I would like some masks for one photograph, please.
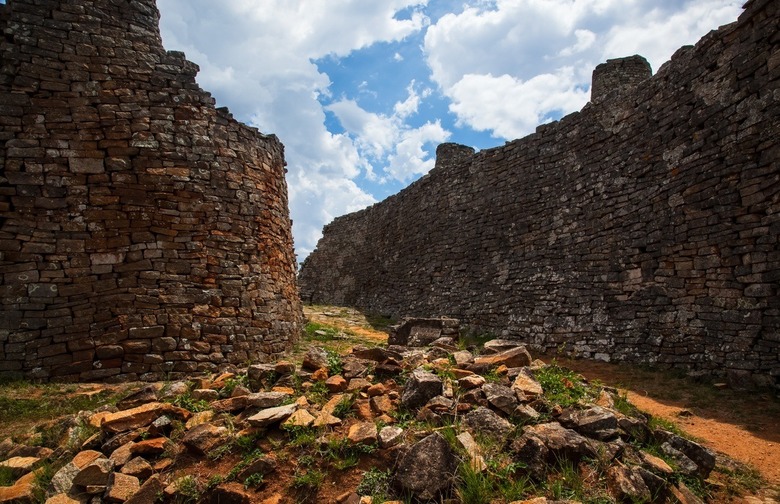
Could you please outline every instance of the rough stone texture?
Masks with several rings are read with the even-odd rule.
[[[457,319],[446,318],[406,318],[398,324],[391,327],[388,339],[388,345],[421,346],[425,346],[429,345],[439,338],[450,336],[458,337],[459,333],[460,323]]]
[[[399,460],[394,477],[394,482],[401,491],[411,493],[424,502],[436,498],[438,494],[448,489],[452,484],[458,461],[456,456],[449,444],[439,433],[433,433],[412,446]]]
[[[487,436],[503,442],[510,435],[514,428],[512,424],[488,408],[484,407],[478,407],[464,416],[463,423],[469,430],[476,434]]]
[[[214,99],[194,81],[198,68],[180,53],[163,49],[158,28],[159,15],[154,0],[123,1],[117,0],[9,0],[0,7],[0,27],[5,31],[0,47],[0,315],[0,372],[52,380],[160,380],[188,376],[193,371],[215,371],[225,364],[264,361],[286,350],[300,331],[302,319],[287,202],[283,147],[278,139],[236,122],[226,109],[216,109]]]
[[[297,410],[297,406],[293,404],[281,406],[265,409],[246,419],[251,426],[258,427],[264,427],[279,423],[285,420],[293,414]]]
[[[373,422],[359,422],[351,426],[348,433],[348,439],[351,443],[358,444],[368,444],[375,443],[378,438],[378,430],[376,424]]]
[[[404,387],[401,397],[401,401],[404,406],[413,410],[425,405],[429,400],[441,394],[443,385],[442,380],[437,376],[423,369],[417,368],[411,373]]]
[[[618,466],[613,466],[607,469],[607,484],[613,496],[620,502],[650,502],[652,498],[651,492],[642,478],[638,470],[634,470],[629,468]]]
[[[738,21],[706,35],[693,47],[683,47],[650,79],[635,76],[636,65],[613,62],[627,71],[628,89],[607,94],[556,122],[539,126],[534,134],[478,153],[467,147],[444,143],[438,148],[436,168],[404,191],[362,211],[340,217],[326,227],[316,250],[306,259],[299,278],[304,301],[353,306],[393,316],[452,316],[475,330],[529,343],[536,350],[562,349],[586,358],[649,363],[711,373],[747,374],[764,383],[780,382],[779,215],[780,154],[780,102],[777,98],[777,24],[779,3],[751,0]]]

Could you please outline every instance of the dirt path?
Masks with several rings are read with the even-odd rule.
[[[596,379],[625,391],[629,400],[641,410],[672,422],[689,434],[703,441],[705,445],[732,458],[753,466],[773,485],[780,485],[780,401],[767,393],[760,393],[719,389],[708,383],[697,383],[669,372],[646,370],[633,366],[557,358],[558,362],[580,373],[588,379]],[[553,359],[542,357],[546,361]]]

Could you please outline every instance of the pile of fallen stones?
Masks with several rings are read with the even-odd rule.
[[[26,446],[7,439],[0,444],[0,466],[12,469],[19,478],[13,486],[0,488],[0,502],[34,502],[36,472],[45,461],[68,453],[67,462],[58,469],[45,490],[47,504],[180,502],[186,485],[177,465],[178,456],[205,457],[243,435],[260,439],[280,429],[311,428],[321,433],[320,440],[341,436],[350,444],[376,447],[389,462],[392,488],[399,495],[410,495],[422,502],[444,499],[457,502],[455,488],[459,464],[469,464],[477,471],[487,470],[480,443],[487,439],[512,456],[525,475],[542,482],[560,461],[598,460],[605,471],[608,489],[617,502],[701,502],[681,481],[681,477],[706,479],[715,465],[715,455],[698,444],[670,432],[651,428],[645,416],[620,414],[614,407],[617,391],[604,387],[592,402],[563,407],[549,400],[536,376],[546,365],[532,359],[525,347],[510,341],[492,340],[479,353],[458,349],[454,339],[445,336],[424,347],[357,347],[337,358],[321,347],[310,347],[300,367],[288,361],[253,365],[242,372],[228,372],[215,378],[146,386],[104,411],[82,412],[70,420],[70,435],[55,449]],[[232,480],[208,487],[199,496],[202,502],[241,503],[259,502],[272,503],[286,502],[284,495],[245,488],[243,481],[253,475],[267,476],[286,470],[271,453],[236,471]],[[371,498],[346,488],[337,502],[358,503],[371,502]],[[95,432],[88,439],[74,443],[78,426],[89,425]],[[655,445],[675,467],[640,447]],[[439,429],[448,425],[457,432],[457,443],[448,440]],[[195,481],[196,488],[205,489],[207,482]],[[528,502],[552,502],[539,498]]]

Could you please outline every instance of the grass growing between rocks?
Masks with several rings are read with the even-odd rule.
[[[26,381],[13,380],[15,381],[0,381],[0,439],[20,433],[18,425],[29,425],[71,414],[84,410],[93,410],[101,406],[114,404],[123,396],[126,386],[118,387],[102,387],[98,389],[70,384],[36,384]]]
[[[546,400],[559,405],[564,408],[570,407],[587,398],[592,398],[596,397],[597,392],[596,388],[591,388],[584,384],[578,374],[553,362],[553,363],[540,369],[535,371],[534,375],[541,385],[544,391]]]

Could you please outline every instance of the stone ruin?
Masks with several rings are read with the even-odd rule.
[[[199,68],[178,52],[164,51],[158,28],[159,15],[154,0],[10,0],[0,7],[0,25],[5,36],[0,45],[0,373],[47,380],[156,380],[215,370],[227,363],[262,362],[285,351],[300,332],[302,320],[288,207],[283,146],[278,139],[238,122],[194,81]]]
[[[780,386],[780,122],[780,54],[777,28],[780,6],[776,1],[750,0],[738,21],[705,35],[695,46],[682,47],[652,78],[646,60],[637,56],[609,61],[595,69],[591,103],[556,122],[539,126],[533,135],[476,153],[469,147],[445,143],[438,148],[435,169],[403,191],[365,210],[337,218],[326,227],[316,250],[305,260],[299,278],[303,301],[351,306],[395,316],[453,316],[473,330],[527,342],[534,350],[556,350],[582,357],[682,368],[694,373],[727,375],[735,383]]]

